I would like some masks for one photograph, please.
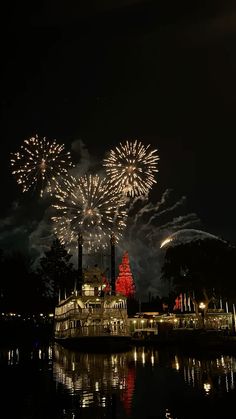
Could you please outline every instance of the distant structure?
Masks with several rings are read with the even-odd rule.
[[[135,291],[135,284],[133,278],[132,272],[131,271],[128,252],[126,251],[123,256],[121,264],[119,266],[119,274],[116,281],[116,294],[120,294],[128,298],[130,298],[134,297]]]
[[[78,283],[75,285],[73,293],[63,300],[60,300],[58,304],[55,308],[55,315],[54,319],[55,329],[54,337],[57,342],[66,345],[78,347],[86,345],[96,348],[100,347],[108,349],[109,347],[117,350],[119,347],[123,349],[129,344],[131,337],[129,332],[126,295],[116,293],[115,286],[115,236],[111,235],[110,246],[111,244],[111,257],[110,261],[111,269],[111,281],[108,280],[103,269],[97,265],[85,268],[83,266],[83,237],[79,234],[78,241]],[[125,271],[130,272],[129,262],[125,257],[126,265],[128,264],[128,271],[126,267]],[[130,290],[127,295],[131,295],[131,288],[126,288]]]

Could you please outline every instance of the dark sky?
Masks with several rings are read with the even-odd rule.
[[[159,149],[160,160],[158,179],[155,193],[158,197],[167,188],[173,188],[178,195],[187,195],[189,211],[195,211],[201,219],[203,228],[232,242],[236,241],[235,165],[236,137],[236,6],[235,1],[166,1],[105,0],[93,1],[68,2],[56,1],[41,2],[37,7],[33,1],[30,7],[21,2],[15,8],[11,6],[1,20],[6,24],[2,27],[1,42],[1,169],[2,189],[1,218],[6,217],[13,201],[23,199],[10,171],[9,154],[18,150],[23,140],[37,133],[48,138],[55,138],[70,147],[72,141],[81,138],[91,154],[102,160],[105,152],[122,140],[136,138]]]

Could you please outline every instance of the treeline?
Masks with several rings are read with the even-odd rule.
[[[192,301],[194,301],[196,306],[202,301],[205,303],[207,308],[217,306],[217,303],[223,298],[228,300],[231,304],[236,302],[236,247],[222,240],[208,239],[191,241],[187,243],[180,243],[174,246],[169,246],[166,251],[164,263],[162,267],[162,280],[168,281],[170,289],[176,294],[185,293],[190,296]]]
[[[32,268],[32,260],[27,256],[19,252],[8,253],[1,250],[0,253],[1,278],[0,283],[0,306],[1,312],[13,312],[30,314],[31,313],[50,312],[54,311],[54,305],[58,302],[59,292],[64,294],[65,290],[69,292],[73,289],[76,276],[76,272],[70,260],[71,256],[60,243],[58,239],[54,239],[50,250],[46,251],[44,255],[39,261],[37,268]]]
[[[130,315],[134,314],[139,311],[172,311],[175,304],[175,298],[181,293],[188,295],[196,307],[200,301],[204,301],[207,308],[216,306],[220,298],[224,298],[230,303],[236,303],[236,247],[219,240],[205,239],[203,240],[196,240],[185,244],[181,243],[167,247],[162,268],[162,281],[168,281],[170,294],[163,298],[149,295],[147,301],[142,303],[134,297],[128,301],[128,310]],[[32,260],[24,254],[17,252],[10,254],[6,252],[0,251],[1,278],[0,283],[0,309],[2,313],[8,312],[32,314],[53,312],[60,293],[62,298],[73,290],[77,276],[77,272],[71,262],[71,256],[56,238],[50,248],[39,261],[37,268],[32,268]],[[157,285],[161,278],[157,279]]]

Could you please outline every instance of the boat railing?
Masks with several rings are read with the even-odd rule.
[[[83,326],[85,327],[75,328],[71,328],[60,331],[55,331],[55,338],[70,338],[88,336],[129,336],[129,332],[127,328],[121,328],[109,329],[103,326]]]
[[[59,314],[55,314],[55,320],[59,320],[57,321],[68,319],[73,319],[75,320],[80,319],[84,319],[88,317],[94,318],[97,317],[111,317],[116,318],[114,317],[121,318],[119,317],[125,318],[127,315],[127,311],[126,309],[116,308],[106,308],[103,307],[99,308],[89,308],[77,309],[79,308],[69,310],[65,313]]]

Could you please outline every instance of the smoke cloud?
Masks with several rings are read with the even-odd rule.
[[[163,260],[165,251],[160,248],[161,242],[171,234],[181,229],[188,229],[201,223],[195,213],[187,213],[185,209],[186,197],[182,196],[177,200],[173,199],[173,190],[167,189],[156,203],[148,197],[127,198],[126,206],[128,214],[127,225],[124,231],[123,237],[117,245],[117,270],[123,254],[125,250],[129,252],[131,267],[136,285],[137,293],[141,298],[150,294],[164,296],[168,291],[160,279]],[[33,269],[37,266],[38,261],[43,254],[45,250],[49,249],[54,237],[53,227],[51,219],[53,215],[53,196],[47,196],[42,199],[32,195],[22,194],[20,202],[14,202],[10,208],[8,216],[0,221],[0,248],[9,251],[18,249],[30,255]],[[69,170],[72,176],[80,176],[86,173],[103,173],[101,162],[91,155],[82,140],[75,140],[71,146],[72,160],[76,161],[76,166]],[[84,260],[86,265],[97,263],[103,265],[104,270],[109,269],[109,246],[106,255],[85,255]],[[73,264],[77,266],[77,249],[71,249]]]

